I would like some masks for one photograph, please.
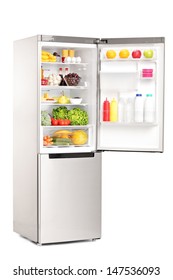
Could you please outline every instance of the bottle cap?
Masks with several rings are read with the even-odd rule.
[[[62,71],[62,68],[59,68],[59,71]]]
[[[65,68],[65,71],[68,71],[68,68]]]
[[[152,97],[154,95],[150,94],[146,94],[146,97]]]
[[[140,97],[138,96],[142,97],[142,94],[136,94],[136,97]]]

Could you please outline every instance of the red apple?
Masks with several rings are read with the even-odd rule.
[[[132,53],[132,57],[136,59],[136,58],[140,58],[142,54],[140,50],[134,50]]]

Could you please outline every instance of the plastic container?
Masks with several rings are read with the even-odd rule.
[[[48,85],[48,79],[44,79],[46,78],[42,79],[41,80],[41,85]]]
[[[143,69],[142,72],[142,77],[151,77],[149,78],[153,77],[153,69]]]
[[[73,56],[74,58],[74,50],[68,50],[68,56],[72,58]]]
[[[110,121],[113,122],[117,122],[118,120],[118,104],[115,98],[113,98],[110,104]]]
[[[134,105],[133,100],[132,98],[128,98],[126,105],[125,112],[125,121],[128,123],[130,123],[134,121]]]
[[[136,94],[135,102],[134,106],[135,116],[135,122],[139,123],[142,122],[143,122],[143,107],[144,107],[143,103],[143,99],[142,94]]]
[[[121,97],[118,103],[118,121],[121,122],[119,123],[124,122],[124,114],[125,104],[123,99]]]
[[[146,122],[153,123],[155,120],[155,106],[154,99],[152,94],[146,94],[146,97],[144,107],[144,121]]]
[[[106,97],[106,99],[103,103],[103,121],[110,121],[110,103],[107,99]]]
[[[72,104],[76,105],[81,103],[82,102],[82,98],[78,97],[73,97],[75,98],[70,98],[70,100],[71,104]]]
[[[142,69],[142,77],[147,78],[152,78],[153,76],[153,69]]]

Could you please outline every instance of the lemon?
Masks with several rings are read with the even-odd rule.
[[[113,50],[108,50],[106,53],[106,57],[109,59],[114,59],[116,56],[116,52]]]
[[[130,54],[128,50],[126,49],[122,49],[119,53],[119,57],[122,58],[128,58]]]

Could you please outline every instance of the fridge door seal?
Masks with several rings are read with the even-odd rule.
[[[96,41],[98,48],[98,91],[97,122],[97,151],[121,151],[128,152],[126,151],[133,152],[163,152],[164,148],[164,78],[165,56],[165,37],[143,37],[139,38],[103,38]],[[157,144],[151,141],[151,145],[147,143],[146,146],[144,142],[141,146],[137,145],[136,148],[133,144],[130,148],[127,144],[123,146],[109,145],[109,144],[105,146],[100,144],[100,137],[103,137],[100,135],[101,119],[101,113],[102,115],[101,108],[102,105],[101,100],[101,93],[100,74],[102,65],[101,54],[101,48],[110,48],[112,44],[112,48],[118,46],[116,47],[132,48],[140,46],[146,48],[148,43],[149,47],[158,47],[158,57],[156,53],[156,64],[159,65],[159,68],[156,67],[157,77],[157,87],[156,92],[158,95],[157,99],[158,107],[156,115],[157,121],[155,127],[151,125],[143,125],[144,129],[139,127],[139,131],[143,129],[146,133],[150,133],[150,138],[155,137]],[[117,131],[122,129],[121,126],[116,126]],[[137,131],[137,125],[131,128]],[[110,130],[114,130],[113,126],[109,129]],[[157,60],[157,59],[160,55],[162,57]],[[130,130],[130,126],[126,128]],[[152,129],[154,133],[151,133]],[[110,61],[110,65],[112,64]],[[131,139],[132,142],[132,136]]]

